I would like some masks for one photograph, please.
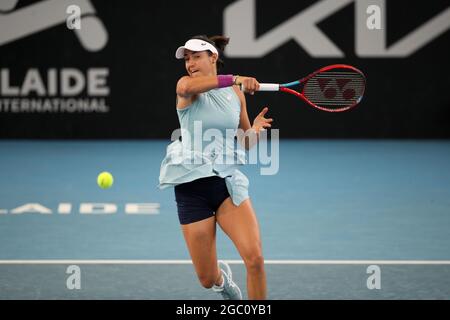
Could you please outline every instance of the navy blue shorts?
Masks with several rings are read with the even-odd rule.
[[[206,219],[214,215],[217,210],[224,200],[230,196],[227,189],[225,179],[218,176],[212,176],[210,177],[202,178],[189,182],[181,184],[175,186],[175,197],[177,205],[179,221],[181,225],[192,223]]]

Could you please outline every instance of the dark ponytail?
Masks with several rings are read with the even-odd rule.
[[[224,36],[218,35],[213,36],[209,37],[205,35],[198,35],[200,36],[195,36],[190,39],[198,39],[203,40],[215,46],[219,53],[218,59],[217,62],[217,69],[218,71],[224,67],[224,62],[223,58],[224,54],[224,50],[226,46],[229,42],[230,38]],[[212,54],[211,51],[210,54]]]

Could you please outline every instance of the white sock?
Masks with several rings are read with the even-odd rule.
[[[215,284],[214,284],[213,288],[217,290],[220,290],[224,288],[224,285],[225,281],[223,275],[222,276],[222,284],[219,286]]]

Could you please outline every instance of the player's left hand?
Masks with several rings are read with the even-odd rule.
[[[268,107],[264,107],[262,111],[258,114],[258,116],[254,119],[252,128],[258,133],[266,128],[270,128],[273,121],[273,119],[271,118],[266,118],[264,117],[265,115],[268,111],[269,110]]]

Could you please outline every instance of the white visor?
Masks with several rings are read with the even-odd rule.
[[[211,44],[203,40],[197,39],[191,39],[186,42],[184,46],[180,46],[176,51],[175,55],[177,59],[183,59],[184,57],[185,49],[187,49],[195,52],[208,50],[218,55],[218,50]]]

